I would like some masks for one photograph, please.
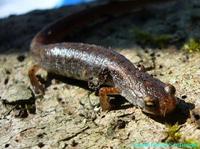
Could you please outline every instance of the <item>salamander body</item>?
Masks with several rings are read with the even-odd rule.
[[[65,42],[59,42],[68,34],[72,34],[78,28],[82,28],[87,25],[92,20],[98,19],[107,13],[114,13],[119,14],[127,12],[141,6],[149,4],[148,0],[143,0],[143,2],[131,1],[121,1],[92,7],[69,15],[42,29],[33,39],[31,45],[31,52],[37,63],[29,72],[31,83],[36,89],[43,91],[43,87],[37,79],[35,74],[40,67],[48,71],[49,72],[65,76],[71,78],[88,82],[89,88],[99,90],[100,104],[103,110],[109,110],[113,107],[110,104],[108,95],[114,95],[118,94],[126,98],[131,103],[141,108],[145,112],[155,115],[164,116],[174,110],[177,103],[175,95],[175,89],[172,85],[163,83],[163,82],[153,77],[144,71],[137,68],[125,57],[114,50],[95,45],[83,43]]]

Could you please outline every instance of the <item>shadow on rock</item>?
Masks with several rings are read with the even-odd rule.
[[[179,99],[179,103],[174,111],[175,112],[173,112],[168,115],[165,116],[167,117],[154,117],[150,115],[149,116],[156,121],[162,123],[172,124],[172,125],[176,123],[181,124],[185,123],[186,121],[190,116],[190,110],[194,109],[195,105],[191,103],[186,102],[183,100]]]

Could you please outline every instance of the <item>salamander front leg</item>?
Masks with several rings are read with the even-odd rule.
[[[112,87],[102,87],[99,91],[100,101],[100,105],[102,109],[102,111],[107,111],[111,110],[112,107],[109,102],[109,95],[116,95],[120,94],[120,90],[118,88]]]
[[[40,68],[41,70],[41,67],[37,65],[36,65],[32,66],[32,67],[29,71],[28,73],[31,84],[33,87],[36,93],[40,93],[44,94],[44,88],[40,81],[38,79],[36,75],[36,73],[37,73]]]

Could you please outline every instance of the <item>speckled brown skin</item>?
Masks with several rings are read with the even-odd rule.
[[[65,42],[61,42],[66,35],[73,34],[78,29],[83,28],[92,22],[105,19],[106,15],[112,14],[119,15],[126,12],[133,11],[150,3],[159,2],[159,0],[143,0],[141,1],[133,0],[131,1],[126,1],[114,2],[91,7],[69,15],[46,27],[37,34],[32,41],[31,46],[31,51],[38,64],[31,68],[29,72],[31,83],[36,89],[43,91],[42,86],[36,78],[35,74],[38,70],[38,66],[48,71],[74,79],[88,81],[89,88],[95,89],[99,89],[100,103],[103,110],[110,110],[111,106],[108,100],[108,95],[119,94],[125,97],[132,104],[140,107],[145,112],[155,115],[164,116],[174,110],[176,106],[175,88],[171,85],[164,83],[145,72],[136,68],[130,61],[120,54],[113,50],[104,48],[100,46],[81,43]],[[111,86],[109,87],[101,87],[104,85]]]

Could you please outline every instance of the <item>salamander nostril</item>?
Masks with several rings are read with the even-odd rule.
[[[170,94],[171,95],[175,95],[176,90],[174,86],[170,84],[167,84],[164,89],[165,89],[166,93]]]

